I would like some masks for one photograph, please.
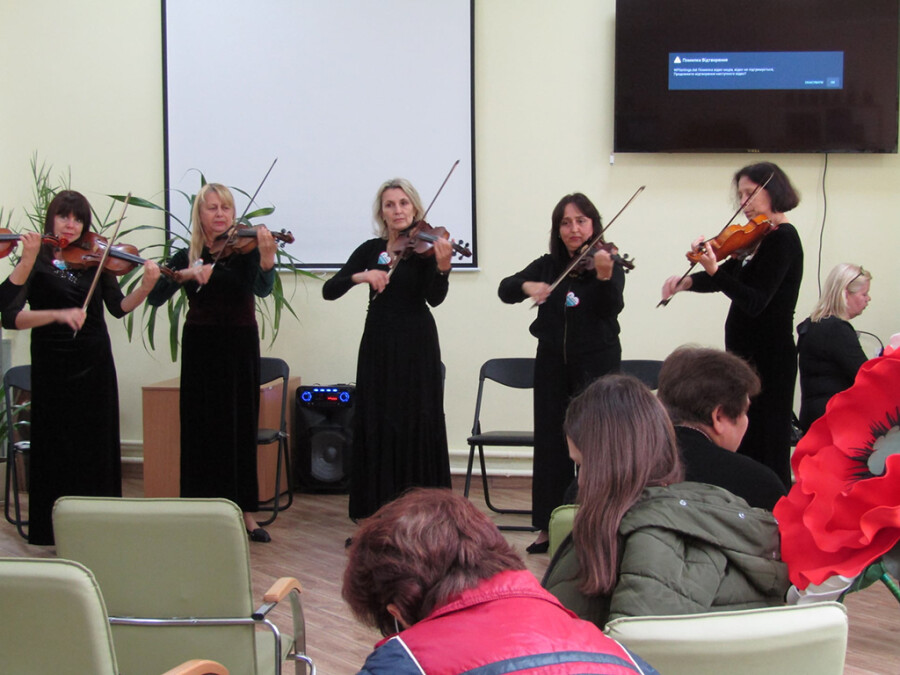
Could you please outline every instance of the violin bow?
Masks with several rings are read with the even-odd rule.
[[[610,221],[585,245],[583,245],[581,253],[574,257],[563,271],[548,288],[548,294],[552,292],[571,271],[585,258],[595,245],[603,241],[603,235],[616,220],[630,205],[639,194],[644,190],[646,186],[640,186],[627,201]],[[537,307],[539,303],[533,303],[532,308]]]
[[[97,286],[102,273],[105,263],[109,256],[111,250],[120,228],[123,218],[131,197],[131,191],[125,197],[122,211],[115,225],[112,236],[108,239],[108,243],[101,256],[98,267],[82,307],[82,311],[86,312]],[[77,336],[78,330],[74,330],[73,337]]]
[[[431,201],[422,216],[417,222],[425,220],[432,207],[444,188],[452,174],[460,162],[458,158],[453,164],[445,178]],[[396,268],[397,264],[401,258],[398,256],[397,260],[392,261],[388,275],[389,280]],[[413,223],[408,229],[410,229],[416,225]]]
[[[728,227],[749,202],[771,181],[774,176],[773,171],[764,182],[756,187],[750,195],[741,203],[722,229],[723,230]],[[688,269],[680,278],[676,284],[676,288],[691,272],[698,263],[693,261]],[[674,294],[660,301],[655,307],[667,306]],[[703,242],[703,243],[698,251],[704,249],[706,244],[716,238],[714,237]]]

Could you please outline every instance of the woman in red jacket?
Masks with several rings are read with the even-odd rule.
[[[342,595],[360,621],[379,628],[387,638],[376,646],[360,673],[370,675],[420,673],[455,675],[502,662],[504,673],[531,672],[621,675],[656,672],[590,623],[577,618],[542,588],[487,516],[478,511],[470,501],[445,489],[415,489],[383,507],[364,523],[353,539],[344,576]]]

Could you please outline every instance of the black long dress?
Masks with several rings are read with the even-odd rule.
[[[49,545],[54,543],[51,516],[54,500],[64,495],[121,497],[121,467],[117,379],[103,306],[116,318],[125,316],[120,304],[124,298],[114,275],[104,272],[87,310],[86,320],[76,335],[68,325],[55,323],[33,328],[31,332],[32,383],[28,533],[31,544]],[[55,263],[45,251],[37,257],[32,274],[2,314],[3,328],[14,329],[17,316],[27,302],[30,310],[49,310],[82,307],[97,269],[67,270],[63,263]]]
[[[414,257],[398,262],[389,284],[378,296],[370,289],[368,311],[358,354],[351,468],[349,515],[355,519],[366,517],[410,487],[450,487],[449,461],[443,403],[440,347],[435,322],[427,305],[434,307],[443,302],[448,291],[448,277],[439,273],[434,258]],[[324,284],[322,292],[326,300],[338,299],[353,286],[352,275],[370,269],[387,269],[386,239],[372,239],[359,246],[338,273]]]
[[[551,511],[565,502],[565,493],[575,476],[575,465],[569,457],[563,426],[568,402],[596,378],[619,370],[621,362],[618,315],[624,307],[624,271],[617,264],[609,281],[599,281],[593,271],[567,276],[538,309],[537,317],[529,329],[538,340],[535,367],[534,398],[534,429],[535,439],[532,490],[532,526],[542,530],[548,529]],[[518,303],[529,297],[521,289],[525,281],[552,283],[567,265],[546,253],[521,271],[501,281],[498,292],[503,303]]]
[[[753,257],[745,261],[729,258],[712,277],[702,271],[692,275],[692,291],[703,292],[721,291],[732,301],[725,325],[725,346],[727,350],[744,358],[758,370],[762,385],[761,393],[752,401],[749,411],[749,427],[738,451],[772,468],[788,489],[791,484],[790,443],[794,388],[797,375],[797,357],[793,334],[793,318],[803,271],[803,253],[801,241],[795,228],[790,223],[783,223],[765,236]]]
[[[182,335],[182,362],[180,386],[181,497],[221,497],[233,500],[245,513],[258,511],[257,436],[259,409],[259,340],[254,295],[264,297],[272,291],[275,274],[274,268],[264,273],[260,268],[259,250],[243,254],[234,254],[218,261],[207,284],[200,291],[195,281],[184,285],[189,304]],[[161,305],[181,287],[174,281],[162,276],[147,300],[152,305]],[[188,266],[188,251],[180,250],[166,265],[176,271]],[[201,253],[204,264],[213,261],[207,248]]]

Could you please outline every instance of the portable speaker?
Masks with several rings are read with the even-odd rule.
[[[301,492],[316,493],[339,493],[348,492],[352,443],[352,422],[356,388],[351,385],[329,385],[325,386],[300,386],[296,393],[296,407],[295,442],[293,460],[295,475],[295,484]]]

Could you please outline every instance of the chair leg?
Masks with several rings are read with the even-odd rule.
[[[472,476],[475,446],[470,444],[470,450],[468,459],[466,477],[464,489],[464,497],[468,499],[470,490]]]
[[[478,446],[479,459],[482,477],[483,492],[486,505],[492,511],[499,514],[527,515],[531,515],[532,510],[510,509],[503,509],[494,506],[490,500],[489,485],[484,454],[483,446]],[[538,529],[531,526],[497,525],[498,529],[505,531],[534,531]],[[472,466],[474,451],[474,446],[471,446],[465,496],[468,497],[469,482],[471,478]]]
[[[19,533],[23,538],[28,539],[28,534],[23,528],[28,525],[28,521],[22,518],[20,498],[18,487],[17,451],[13,448],[8,453],[7,460],[7,468],[5,490],[4,514],[8,522],[16,526]],[[15,514],[14,518],[10,516],[10,493],[12,493]]]
[[[293,499],[292,482],[290,476],[290,470],[289,457],[287,453],[287,438],[279,436],[276,465],[275,488],[271,507],[260,507],[260,511],[271,511],[272,515],[270,518],[257,522],[262,526],[270,524],[277,518],[278,512],[287,509],[292,505]],[[288,489],[283,493],[281,489],[281,477],[283,472],[285,473]],[[283,494],[287,494],[287,501],[285,505],[281,505],[281,498]]]

